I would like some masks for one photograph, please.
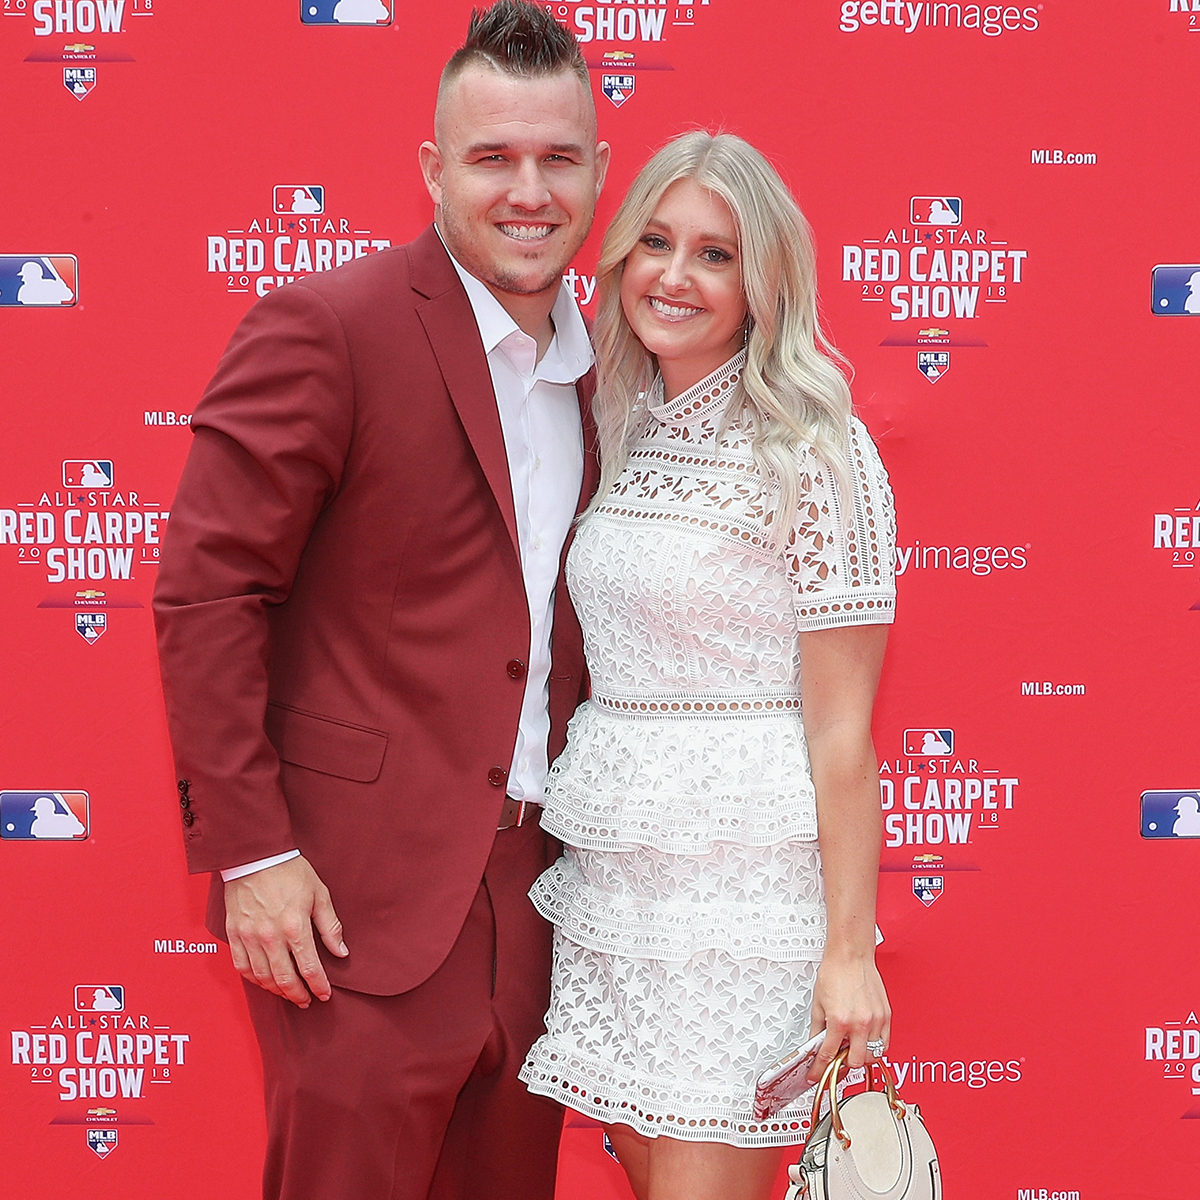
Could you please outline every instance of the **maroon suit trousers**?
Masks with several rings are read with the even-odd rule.
[[[483,878],[464,925],[447,958],[428,980],[410,991],[389,997],[335,988],[331,999],[303,1010],[253,985],[246,985],[250,1010],[263,1058],[269,1135],[264,1178],[264,1200],[553,1200],[562,1108],[543,1097],[531,1095],[516,1077],[529,1046],[543,1032],[550,974],[550,928],[537,914],[525,893],[547,863],[548,841],[536,823],[498,832]],[[353,931],[345,933],[353,955]]]

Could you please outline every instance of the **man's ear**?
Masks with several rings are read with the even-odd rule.
[[[425,141],[419,146],[418,155],[420,168],[428,191],[435,206],[440,206],[442,197],[441,178],[443,164],[440,152],[436,144],[431,141]]]
[[[597,143],[596,152],[597,178],[596,193],[598,197],[603,188],[610,160],[611,147],[608,142],[602,142]]]

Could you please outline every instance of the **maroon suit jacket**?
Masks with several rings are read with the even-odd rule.
[[[154,601],[168,718],[179,777],[188,781],[183,833],[191,872],[217,871],[299,847],[329,888],[352,952],[345,961],[322,953],[332,983],[375,994],[398,994],[426,980],[449,952],[478,886],[495,833],[516,738],[530,634],[507,461],[488,366],[468,298],[432,226],[415,241],[267,294],[240,324],[193,418],[194,441],[174,500]],[[550,757],[557,755],[585,683],[581,634],[560,576],[554,614]],[[597,479],[590,375],[577,387],[585,433],[584,507]],[[223,937],[222,887],[216,875],[208,919]]]

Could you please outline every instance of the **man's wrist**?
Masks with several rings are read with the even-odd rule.
[[[232,868],[221,870],[221,875],[223,882],[227,883],[251,874],[288,861],[299,856],[300,852],[297,848],[293,850]]]

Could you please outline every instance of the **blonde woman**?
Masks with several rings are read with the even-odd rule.
[[[567,748],[552,769],[542,824],[565,843],[565,855],[534,885],[533,901],[556,927],[553,990],[546,1035],[533,1046],[521,1075],[528,1085],[604,1122],[638,1200],[767,1200],[785,1147],[803,1141],[799,1104],[767,1122],[753,1121],[755,1077],[818,1030],[826,1031],[815,1073],[847,1042],[852,1065],[887,1047],[891,1011],[874,959],[874,916],[881,820],[870,716],[894,602],[892,508],[886,475],[865,428],[854,418],[841,362],[817,325],[813,242],[803,216],[772,166],[740,137],[694,132],[654,154],[635,181],[603,240],[597,334],[602,483],[569,552],[568,579],[584,632],[594,694],[572,719]]]

